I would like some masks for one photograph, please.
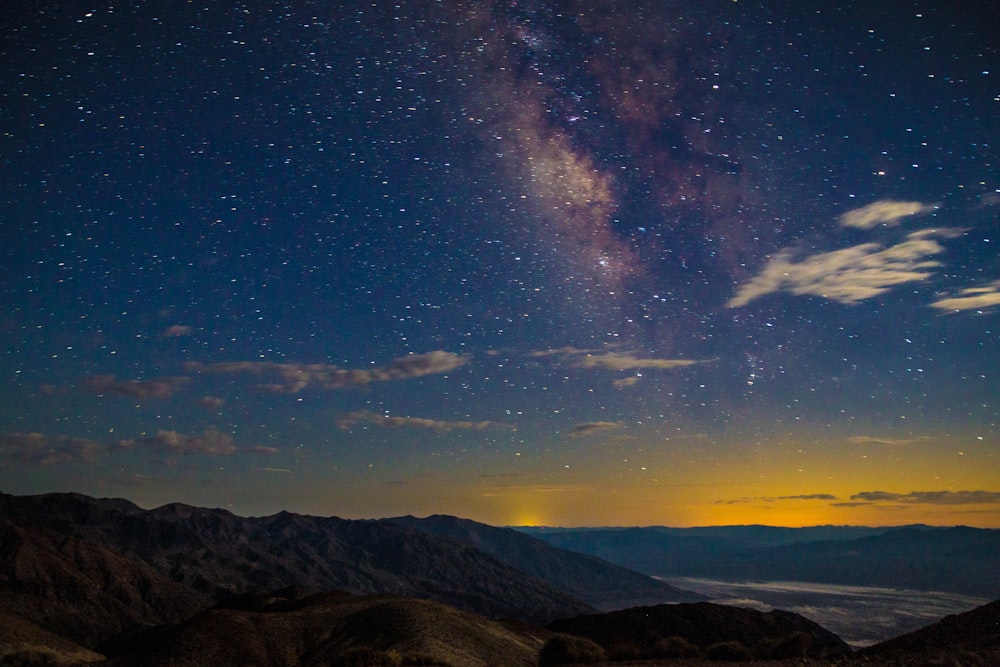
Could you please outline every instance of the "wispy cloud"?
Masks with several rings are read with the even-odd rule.
[[[628,352],[611,352],[603,354],[586,354],[578,358],[572,365],[583,368],[601,368],[611,370],[652,369],[672,369],[690,366],[705,362],[705,360],[653,358],[644,358]]]
[[[155,435],[133,440],[125,440],[121,442],[121,446],[127,448],[135,446],[151,446],[169,454],[191,454],[228,455],[237,451],[232,437],[213,429],[209,429],[198,435],[187,435],[171,430],[159,430]]]
[[[609,421],[595,421],[591,422],[586,422],[578,424],[571,428],[567,435],[574,437],[589,435],[604,432],[621,430],[624,426],[622,423]]]
[[[786,292],[796,295],[813,295],[848,305],[852,305],[887,292],[895,286],[928,278],[940,263],[929,258],[944,251],[944,247],[937,239],[954,238],[962,234],[963,230],[952,228],[918,230],[906,235],[905,240],[887,248],[877,243],[866,243],[838,250],[797,258],[795,250],[784,248],[768,261],[758,275],[738,288],[736,295],[726,303],[729,308],[743,306],[758,298],[777,292]]]
[[[257,385],[260,390],[275,393],[296,393],[308,386],[316,386],[326,389],[335,389],[365,385],[376,382],[409,379],[428,375],[446,373],[468,363],[468,357],[444,351],[434,351],[429,353],[409,355],[392,360],[387,366],[364,369],[345,369],[334,365],[245,361],[203,364],[191,361],[185,366],[189,371],[226,374],[247,373],[260,375],[273,381]]]
[[[494,421],[454,421],[404,416],[390,416],[366,410],[361,410],[346,414],[337,420],[338,427],[345,430],[350,429],[360,424],[368,424],[384,428],[422,428],[440,431],[465,430],[483,430],[494,429],[517,430],[513,425]]]
[[[217,409],[225,404],[225,400],[218,397],[206,395],[197,400],[198,405],[210,409]]]
[[[570,346],[564,346],[564,347],[533,351],[528,354],[529,357],[539,358],[543,357],[556,356],[572,357],[596,352],[598,350],[590,349],[578,348]]]
[[[99,454],[107,450],[107,446],[93,440],[81,438],[74,438],[63,436],[48,436],[37,432],[25,433],[16,432],[0,434],[0,461],[33,465],[48,465],[52,464],[94,460]]]
[[[192,333],[193,327],[185,325],[173,325],[166,328],[161,334],[162,337],[181,337],[186,336]]]
[[[173,430],[159,430],[155,434],[138,438],[117,440],[99,440],[61,436],[51,436],[36,432],[26,433],[0,433],[0,462],[37,465],[93,461],[100,457],[124,450],[135,450],[141,448],[151,448],[170,455],[202,454],[216,456],[231,455],[238,451],[232,436],[213,429],[207,429],[200,434],[188,435]],[[278,449],[257,445],[244,451],[268,455],[280,453]]]
[[[981,286],[968,288],[960,291],[957,296],[940,298],[929,305],[935,308],[946,311],[977,310],[1000,306],[1000,279]]]
[[[851,210],[839,216],[838,220],[841,226],[863,229],[870,229],[880,224],[889,226],[899,224],[899,221],[903,218],[925,213],[935,210],[938,206],[915,201],[880,200],[866,206]]]
[[[851,501],[862,503],[880,503],[885,502],[915,504],[948,505],[981,504],[1000,504],[1000,492],[980,490],[968,491],[913,491],[905,494],[882,491],[870,491],[858,493],[851,496]]]
[[[927,440],[926,436],[915,438],[891,438],[861,435],[848,438],[848,442],[852,444],[871,444],[891,446],[904,446]]]
[[[829,501],[838,500],[837,496],[825,493],[779,496],[765,496],[745,497],[720,501],[718,501],[714,504],[725,504],[729,505],[759,502],[796,501],[811,501],[816,500]]]
[[[121,380],[112,375],[95,375],[81,378],[80,383],[81,389],[89,393],[100,395],[109,394],[141,399],[146,398],[168,398],[184,388],[189,382],[189,378],[183,377],[165,377],[152,380]]]

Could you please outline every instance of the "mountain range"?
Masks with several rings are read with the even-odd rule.
[[[822,526],[807,528],[786,528],[762,526],[731,526],[684,529],[659,527],[574,529],[522,528],[524,532],[561,548],[588,554],[657,577],[702,577],[734,581],[798,581],[860,586],[876,586],[957,593],[995,599],[1000,597],[1000,530],[913,525],[889,528]]]
[[[766,612],[705,602],[699,596],[593,556],[566,551],[521,531],[444,516],[357,520],[281,513],[248,519],[223,510],[172,504],[148,511],[122,499],[98,499],[76,494],[0,495],[0,665],[237,665],[541,665],[645,659],[766,659],[863,660],[886,664],[917,651],[957,649],[980,660],[1000,656],[1000,608],[996,603],[959,617],[952,617],[912,638],[902,637],[855,654],[834,634],[798,614],[778,610]]]

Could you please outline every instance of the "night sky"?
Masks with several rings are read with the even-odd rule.
[[[352,518],[447,513],[501,525],[956,524],[1000,527],[1000,55],[993,2],[632,2],[407,0],[398,2],[191,3],[14,3],[0,18],[0,490],[17,495],[69,490],[130,499],[146,507],[177,501],[255,515],[292,511]]]

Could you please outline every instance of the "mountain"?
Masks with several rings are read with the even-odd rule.
[[[831,658],[848,656],[851,648],[835,635],[797,614],[781,611],[766,612],[701,602],[643,607],[596,615],[589,615],[556,621],[546,627],[554,632],[585,638],[601,647],[608,658],[615,660],[680,657],[702,657],[715,659],[749,661],[753,659],[786,658]]]
[[[0,610],[0,665],[65,665],[94,664],[104,660],[104,656],[81,646],[57,634],[45,629],[14,613]]]
[[[815,529],[789,529],[758,527],[724,527],[708,529],[630,528],[621,529],[533,530],[529,533],[555,546],[592,555],[653,576],[686,576],[733,580],[793,580],[848,585],[879,586],[950,592],[994,598],[1000,597],[1000,530],[953,527],[908,526],[900,528],[819,527]]]
[[[595,606],[617,606],[642,597],[681,596],[685,593],[592,557],[566,552],[519,532],[446,516],[359,521],[285,513],[246,519],[226,511],[173,504],[147,511],[125,500],[61,494],[22,497],[0,494],[0,665],[84,665],[103,661],[110,667],[252,664],[265,666],[390,664],[521,665],[655,658],[858,660],[873,664],[913,664],[923,652],[983,665],[996,661],[1000,609],[996,603],[874,647],[850,658],[841,639],[800,615],[784,611],[769,612],[705,603],[658,604],[596,614]],[[852,538],[790,542],[770,531],[752,531],[758,547],[726,551],[718,560],[739,566],[746,555],[778,554],[756,566],[775,567],[786,554],[823,561],[848,555],[879,569],[903,553],[934,569],[948,554],[989,586],[996,574],[976,564],[993,553],[993,530],[911,528]],[[733,533],[691,535],[694,544],[735,537]],[[643,532],[618,531],[632,540]]]
[[[108,657],[110,667],[202,667],[206,665],[253,665],[257,667],[279,667],[333,665],[378,665],[405,664],[522,667],[534,666],[545,634],[527,627],[493,621],[434,602],[383,595],[354,596],[347,593],[302,595],[301,591],[290,589],[267,595],[243,596],[198,614],[182,623],[150,629],[98,647]]]
[[[545,542],[510,528],[500,528],[450,516],[437,515],[421,519],[411,516],[389,519],[393,523],[430,533],[456,539],[490,555],[518,570],[526,573],[605,611],[629,607],[670,602],[687,602],[705,600],[704,596],[677,588],[644,575],[598,558],[553,547]]]
[[[864,649],[861,654],[865,660],[878,664],[893,662],[897,664],[949,664],[994,665],[1000,664],[1000,599],[965,613],[949,616],[930,626]]]
[[[124,500],[95,499],[76,494],[52,494],[22,497],[0,494],[0,515],[5,521],[0,537],[0,598],[26,609],[25,618],[91,647],[132,624],[172,622],[236,595],[297,586],[309,592],[341,590],[359,594],[384,593],[435,600],[490,617],[507,617],[537,623],[596,610],[591,606],[460,541],[384,521],[355,521],[283,513],[261,518],[242,518],[225,511],[176,504],[146,511]]]
[[[30,524],[21,526],[7,518],[0,518],[0,608],[11,614],[17,614],[26,622],[42,627],[74,642],[87,645],[140,623],[163,623],[182,619],[202,608],[208,602],[205,597],[165,576],[149,566],[74,536],[68,536]],[[0,516],[9,516],[5,510]]]

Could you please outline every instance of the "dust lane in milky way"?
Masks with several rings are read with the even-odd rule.
[[[996,526],[1000,504],[998,308],[1000,301],[997,63],[988,3],[873,8],[861,3],[819,4],[520,2],[299,5],[24,7],[3,16],[2,137],[0,489],[16,494],[64,490],[126,497],[146,506],[180,501],[260,514],[287,510],[352,517],[447,513],[499,524],[932,523]]]

